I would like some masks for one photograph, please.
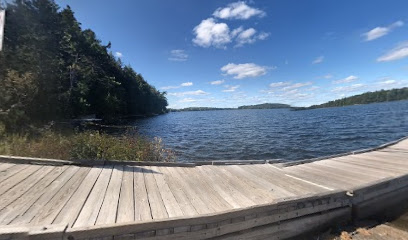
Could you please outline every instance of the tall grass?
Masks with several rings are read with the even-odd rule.
[[[170,162],[176,159],[174,152],[165,148],[160,138],[155,138],[152,140],[137,135],[123,134],[123,136],[114,136],[96,131],[72,132],[68,133],[58,133],[50,130],[46,130],[36,136],[31,136],[19,134],[5,134],[0,137],[0,154],[5,155],[10,155],[58,159],[71,160],[109,160],[132,161],[153,161]]]

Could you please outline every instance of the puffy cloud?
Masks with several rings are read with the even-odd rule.
[[[230,31],[228,25],[224,23],[217,23],[214,18],[210,18],[203,20],[200,24],[195,27],[193,31],[195,35],[193,42],[197,45],[203,47],[208,47],[213,46],[219,48],[225,47],[225,44],[230,43],[231,41]]]
[[[221,71],[225,73],[227,75],[234,75],[235,80],[236,79],[241,79],[249,77],[256,77],[264,75],[267,73],[267,67],[257,65],[253,63],[249,63],[239,64],[229,63],[221,68]]]
[[[179,96],[194,95],[192,96],[197,95],[195,96],[200,95],[206,95],[210,94],[202,90],[195,90],[197,91],[192,91],[180,92],[172,93],[168,93],[168,95],[172,96],[176,96],[181,97]]]
[[[312,64],[318,64],[323,62],[324,58],[324,56],[320,56],[318,57],[314,60],[313,60]]]
[[[191,82],[187,82],[183,83],[178,86],[169,86],[161,87],[162,91],[163,90],[177,89],[183,87],[193,86],[193,83]]]
[[[283,88],[284,91],[287,91],[303,87],[308,86],[314,84],[311,82],[304,82],[300,83],[295,83],[290,85]]]
[[[363,84],[351,84],[353,85],[345,86],[337,87],[332,89],[331,91],[334,92],[339,92],[346,93],[353,92],[361,90],[365,87],[367,87]]]
[[[361,35],[365,37],[365,41],[371,41],[379,38],[384,36],[388,34],[394,29],[398,27],[400,27],[404,25],[404,22],[402,21],[397,21],[386,27],[377,27]]]
[[[357,76],[351,75],[347,77],[346,78],[333,81],[334,84],[349,83],[357,80],[358,78]]]
[[[218,18],[225,19],[248,19],[254,16],[264,17],[266,14],[265,12],[259,9],[253,8],[249,6],[244,2],[243,1],[239,1],[237,2],[228,4],[227,7],[221,8],[216,9],[216,10],[213,14],[213,16]]]
[[[224,83],[226,81],[224,80],[216,80],[218,81],[213,81],[209,83],[212,85],[219,85]]]
[[[184,87],[189,86],[193,86],[193,83],[191,82],[186,82],[184,83],[183,83],[180,85]]]
[[[290,82],[274,82],[276,83],[271,83],[269,86],[270,88],[274,88],[283,87],[287,86],[291,84]]]
[[[258,40],[265,40],[269,35],[269,33],[261,32],[263,33],[257,34],[256,35],[257,31],[253,28],[250,28],[245,30],[241,27],[232,31],[231,36],[236,36],[235,40],[236,42],[236,47],[240,47],[244,45],[245,44],[251,44],[257,41]]]
[[[191,98],[186,98],[182,99],[178,101],[180,103],[184,103],[195,102],[198,100]]]
[[[269,33],[262,32],[258,34],[256,30],[253,28],[244,29],[242,26],[231,31],[229,27],[226,23],[218,23],[214,18],[210,18],[204,20],[198,25],[194,28],[193,33],[195,34],[195,38],[193,39],[193,43],[199,46],[204,47],[208,47],[212,46],[218,48],[226,48],[226,45],[234,41],[236,42],[236,47],[244,46],[242,45],[247,44],[251,44],[259,40],[265,40],[269,35]]]
[[[378,62],[384,62],[398,60],[403,58],[408,57],[408,41],[407,41],[400,44],[396,47],[377,59]]]
[[[177,49],[173,50],[171,50],[170,54],[170,58],[169,56],[168,60],[173,61],[177,61],[181,62],[182,61],[186,61],[188,58],[188,54],[185,53],[185,50]]]
[[[122,58],[123,56],[124,55],[120,52],[115,52],[115,54],[114,55],[118,58]]]
[[[235,92],[240,86],[241,85],[232,86],[226,85],[223,87],[228,88],[222,91],[223,92]]]

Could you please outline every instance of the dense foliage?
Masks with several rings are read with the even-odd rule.
[[[70,7],[60,10],[53,0],[15,0],[7,5],[4,48],[0,55],[0,122],[7,131],[15,131],[33,123],[44,123],[51,120],[75,118],[79,116],[94,114],[98,117],[106,119],[112,119],[122,115],[136,115],[157,114],[166,111],[167,101],[165,93],[157,90],[146,82],[141,75],[136,73],[130,66],[123,66],[120,59],[116,59],[110,51],[111,42],[104,46],[92,30],[82,30],[81,25],[76,19]]]
[[[309,108],[312,109],[316,108],[335,107],[346,106],[351,105],[362,104],[366,104],[380,102],[396,101],[400,100],[404,100],[408,99],[408,88],[406,88],[387,90],[382,90],[373,92],[369,92],[349,97],[328,102],[323,104],[310,106]]]

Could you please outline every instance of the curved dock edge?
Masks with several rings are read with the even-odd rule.
[[[291,161],[289,161],[291,162],[285,161],[279,165],[282,167],[286,167],[298,165],[327,159],[341,157],[345,156],[358,154],[370,152],[382,149],[391,146],[408,139],[408,136],[401,138],[394,141],[389,142],[376,147],[358,150],[344,153],[337,154],[326,156],[315,158],[301,160]]]
[[[46,240],[55,239],[75,240],[84,239],[186,239],[248,239],[262,237],[285,239],[314,231],[323,230],[331,226],[337,226],[373,216],[386,210],[392,209],[408,201],[408,174],[398,178],[386,179],[351,190],[332,191],[295,198],[280,199],[275,203],[261,205],[240,209],[211,214],[202,215],[197,217],[187,217],[141,222],[133,222],[121,224],[115,224],[78,228],[70,228],[68,223],[64,225],[59,225],[28,227],[11,227],[0,228],[0,237],[10,237],[4,239],[42,239]]]
[[[408,136],[389,142],[373,148],[364,149],[338,154],[302,160],[290,161],[283,159],[252,160],[220,160],[206,161],[184,162],[160,162],[138,161],[101,160],[65,160],[41,158],[4,155],[0,155],[0,162],[27,164],[49,165],[56,166],[66,165],[89,166],[112,164],[121,164],[133,166],[163,166],[186,167],[192,167],[206,165],[234,165],[257,164],[279,164],[280,167],[285,167],[298,165],[326,159],[351,155],[374,151],[388,147],[396,144],[407,139],[408,139]]]

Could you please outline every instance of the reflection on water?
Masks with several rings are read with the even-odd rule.
[[[235,110],[188,112],[176,112],[145,119],[138,120],[133,123],[138,128],[140,133],[151,137],[158,136],[162,138],[166,146],[175,150],[180,161],[251,159],[280,159],[295,160],[323,156],[376,146],[408,135],[408,101],[353,106],[340,108],[331,108],[301,111],[291,111],[287,109],[265,110]]]

